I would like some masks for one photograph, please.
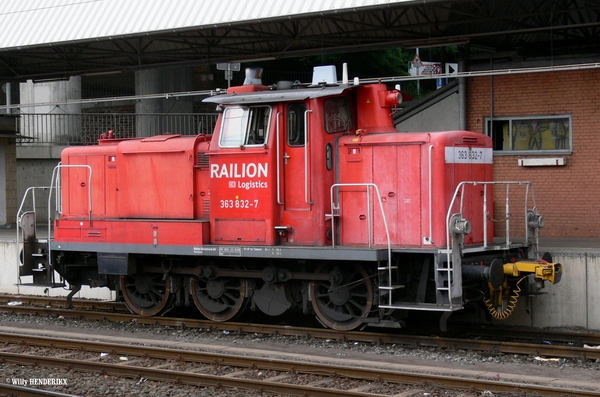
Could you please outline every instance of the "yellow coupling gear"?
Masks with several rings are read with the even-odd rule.
[[[539,288],[543,288],[543,282],[548,281],[554,284],[558,283],[561,279],[563,268],[561,264],[552,262],[550,255],[543,256],[549,260],[540,259],[538,260],[522,260],[509,263],[504,263],[503,267],[505,277],[503,286],[496,288],[489,284],[489,293],[490,299],[484,296],[483,301],[492,317],[496,319],[503,320],[509,317],[513,313],[516,308],[518,299],[521,292],[521,288],[519,284],[525,279],[532,276],[541,284]],[[518,281],[514,284],[508,281],[508,277],[518,278]],[[510,287],[511,283],[514,287]],[[498,309],[503,306],[501,310]]]
[[[498,320],[504,320],[511,316],[516,308],[521,289],[519,285],[526,276],[523,276],[515,285],[515,289],[512,295],[508,298],[506,306],[502,311],[497,310],[493,302],[489,299],[484,296],[483,301],[489,312],[492,317]],[[497,291],[502,293],[502,290]]]
[[[542,260],[537,261],[526,260],[510,263],[504,263],[504,274],[509,276],[518,277],[530,274],[535,274],[536,279],[544,281],[550,281],[553,285],[560,281],[562,274],[562,265],[559,263],[552,263]]]

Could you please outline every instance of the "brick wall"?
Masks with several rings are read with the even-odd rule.
[[[494,180],[527,180],[534,183],[536,202],[541,214],[545,216],[546,224],[542,232],[542,237],[561,237],[596,238],[600,236],[600,69],[493,76],[493,112],[495,117],[508,116],[526,116],[568,114],[572,115],[572,155],[566,155],[567,166],[521,167],[517,165],[517,159],[537,156],[512,155],[494,156]],[[484,118],[491,116],[492,78],[487,77],[468,78],[467,129],[484,133]],[[502,214],[504,203],[499,201],[500,192],[495,191],[495,207],[496,217]],[[514,206],[513,219],[523,228],[522,210]],[[503,235],[503,226],[497,226],[495,235]],[[547,154],[552,157],[557,155]]]

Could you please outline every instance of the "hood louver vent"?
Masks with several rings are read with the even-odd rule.
[[[209,158],[206,154],[206,152],[199,152],[197,156],[197,166],[204,168],[208,168],[209,166]]]

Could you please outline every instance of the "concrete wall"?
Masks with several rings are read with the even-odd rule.
[[[600,249],[587,247],[594,246],[600,247],[600,242],[596,239],[580,240],[584,248],[571,247],[567,248],[543,249],[539,252],[549,252],[552,256],[554,262],[563,264],[563,273],[562,280],[557,284],[546,283],[542,295],[530,297],[519,297],[516,308],[512,315],[505,320],[492,320],[493,324],[532,327],[564,327],[600,330],[600,306],[593,303],[600,300],[600,292],[596,286],[600,284]],[[451,321],[461,321],[487,323],[485,312],[479,311],[476,313],[452,316]],[[554,247],[560,246],[560,241],[554,241]]]
[[[81,97],[81,76],[73,76],[67,81],[35,83],[31,80],[20,84],[20,111],[24,113],[47,114],[80,114],[82,110],[82,104],[77,102]],[[67,142],[70,136],[77,136],[81,134],[81,121],[74,117],[66,119],[69,122],[54,124],[49,122],[37,123],[28,118],[21,118],[21,131],[25,131],[33,137],[43,142]]]
[[[59,288],[47,289],[43,287],[31,287],[22,285],[18,285],[18,261],[16,239],[16,231],[14,228],[12,231],[4,230],[2,236],[0,236],[0,293],[20,294],[27,295],[66,296],[71,292],[67,289]],[[115,293],[106,288],[90,288],[85,286],[74,296],[77,298],[83,298],[115,300]],[[27,278],[23,278],[22,282],[31,282]],[[14,233],[14,237],[10,237],[10,233]]]
[[[453,89],[451,86],[449,91],[443,95],[437,100],[429,100],[425,106],[415,106],[415,110],[411,112],[397,122],[396,127],[399,131],[406,132],[414,132],[425,131],[429,132],[455,130],[459,129],[459,97],[457,89]]]
[[[193,85],[194,79],[192,67],[173,67],[171,68],[146,69],[135,72],[135,79],[136,95],[145,95],[158,94],[168,92],[184,92],[193,90]],[[169,98],[143,99],[136,102],[136,113],[141,114],[182,113],[193,113],[193,99],[185,97],[175,98],[171,97]],[[172,128],[169,132],[161,123],[161,120],[146,117],[139,120],[136,126],[136,136],[140,137],[161,134],[165,132],[176,133],[185,133]]]
[[[9,227],[15,224],[17,208],[17,188],[16,157],[14,141],[8,138],[0,138],[0,227]]]
[[[0,228],[12,227],[15,223],[17,208],[17,186],[16,163],[16,153],[15,138],[0,138]]]

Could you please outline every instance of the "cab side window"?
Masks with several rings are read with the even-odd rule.
[[[248,145],[263,145],[265,142],[268,129],[270,114],[270,108],[263,106],[261,107],[253,107],[249,108],[249,118],[248,131],[245,144]]]
[[[329,98],[324,101],[324,115],[325,129],[327,133],[333,133],[346,132],[353,128],[352,123],[352,116],[349,104],[348,99],[343,97],[337,98]]]
[[[289,104],[287,111],[287,141],[289,146],[303,146],[305,143],[305,128],[304,117],[306,109],[306,105],[302,103]]]
[[[230,107],[226,108],[223,114],[223,119],[219,143],[221,147],[261,146],[266,142],[271,112],[271,108],[267,106],[255,106],[251,107]]]

